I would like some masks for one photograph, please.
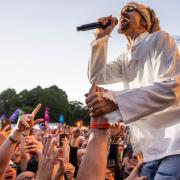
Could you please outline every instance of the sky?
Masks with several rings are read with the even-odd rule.
[[[90,42],[94,39],[93,31],[77,32],[75,27],[88,23],[95,22],[98,18],[111,15],[118,18],[120,10],[129,1],[125,0],[117,1],[119,0],[0,0],[0,92],[8,88],[14,88],[18,93],[25,89],[32,89],[39,85],[44,88],[55,85],[67,92],[69,101],[79,101],[84,103],[84,93],[88,92],[90,85],[87,76],[87,65],[90,54]],[[162,29],[173,35],[180,35],[180,9],[180,0],[140,0],[136,2],[144,3],[155,10],[160,20]],[[117,33],[117,28],[113,32],[109,42],[108,53],[108,61],[113,60],[126,49],[126,39]],[[122,90],[122,84],[107,85],[106,88],[116,90]]]

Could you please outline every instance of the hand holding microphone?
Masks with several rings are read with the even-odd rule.
[[[77,27],[77,31],[85,31],[94,29],[98,29],[96,31],[96,35],[99,36],[104,37],[102,36],[109,35],[111,33],[114,28],[118,23],[118,22],[117,18],[110,16],[106,17],[105,17],[98,19],[98,22],[87,24]]]

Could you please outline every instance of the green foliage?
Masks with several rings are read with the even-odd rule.
[[[36,101],[36,104],[41,103],[43,106],[41,113],[40,111],[41,116],[43,116],[45,107],[51,108],[50,109],[50,116],[51,122],[58,122],[58,120],[60,113],[64,115],[68,112],[69,108],[69,105],[67,96],[65,92],[57,87],[58,86],[53,86],[42,90],[38,97]]]
[[[7,115],[9,115],[14,112],[14,111],[16,108],[17,107],[20,105],[20,102],[15,90],[13,89],[8,89],[4,91],[0,94],[0,114],[1,114],[5,112],[6,112]]]
[[[73,101],[69,102],[68,99],[66,92],[54,85],[48,88],[43,89],[42,87],[38,86],[35,88],[29,91],[25,89],[18,94],[16,92],[14,89],[8,89],[0,93],[0,114],[6,113],[7,116],[9,116],[18,108],[22,109],[23,111],[27,113],[31,113],[33,109],[37,104],[41,103],[42,107],[39,113],[38,112],[38,117],[44,117],[44,112],[46,107],[50,108],[50,122],[58,122],[59,116],[61,114],[63,114],[65,118],[65,122],[68,124],[73,125],[78,120],[83,120],[85,124],[88,124],[89,120],[89,113],[84,107],[82,103],[77,101]]]
[[[69,117],[71,121],[68,123],[72,125],[77,121],[81,120],[83,121],[85,125],[89,124],[90,118],[89,119],[89,114],[88,110],[86,110],[82,103],[77,101],[71,101],[69,104],[70,108],[69,115]]]

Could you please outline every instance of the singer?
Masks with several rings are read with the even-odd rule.
[[[111,23],[105,28],[98,28],[96,31],[96,36],[91,45],[91,57],[88,66],[88,76],[91,83],[95,83],[101,85],[122,82],[125,89],[122,91],[109,91],[109,95],[114,96],[114,101],[107,101],[107,97],[103,96],[102,91],[94,92],[89,93],[86,99],[87,106],[92,109],[91,116],[95,118],[114,111],[119,111],[120,116],[120,120],[129,125],[132,129],[131,136],[134,153],[142,150],[144,161],[146,162],[141,170],[141,175],[147,176],[149,180],[163,180],[167,179],[172,180],[180,178],[180,105],[179,101],[180,83],[180,55],[176,45],[172,37],[167,33],[160,29],[159,21],[154,11],[145,5],[134,2],[129,2],[120,12],[120,18],[118,28],[118,33],[125,36],[127,40],[127,51],[123,53],[114,61],[107,63],[107,58],[108,40],[116,24],[114,18],[110,16],[98,19],[104,26],[110,21]],[[98,128],[98,124],[93,126]]]

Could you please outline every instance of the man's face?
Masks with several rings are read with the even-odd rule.
[[[136,31],[140,28],[142,28],[141,22],[141,18],[142,18],[140,14],[138,13],[136,9],[130,6],[128,7],[129,6],[125,7],[121,10],[120,16],[119,27],[118,32],[122,34],[129,35],[127,34],[132,34],[132,32]]]
[[[16,169],[13,168],[9,166],[8,167],[6,170],[4,179],[7,180],[15,180],[16,178]]]
[[[106,168],[105,176],[105,180],[114,180],[114,174],[115,176],[114,171],[114,170],[110,168]]]

